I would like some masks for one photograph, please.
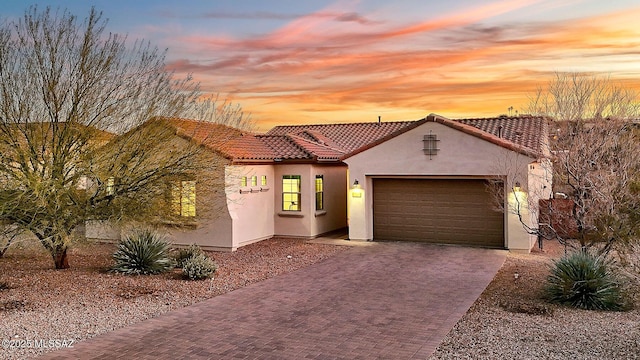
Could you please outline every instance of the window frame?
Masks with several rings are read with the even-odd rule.
[[[320,211],[324,210],[324,176],[322,175],[316,175],[314,184],[315,186],[315,209],[316,211]]]
[[[299,212],[302,210],[301,203],[302,196],[301,195],[301,189],[302,179],[301,175],[282,175],[282,211],[291,212]]]
[[[116,180],[115,177],[111,176],[112,177],[108,177],[105,182],[105,191],[107,196],[111,196],[115,195]]]
[[[171,198],[172,214],[186,218],[195,218],[197,214],[196,180],[178,180],[180,181],[173,182],[171,188]]]

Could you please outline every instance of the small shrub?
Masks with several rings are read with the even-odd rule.
[[[168,253],[168,243],[161,237],[157,234],[148,230],[140,230],[132,233],[119,242],[118,248],[112,257],[115,263],[112,269],[114,271],[126,274],[155,274],[164,272],[170,270],[173,266],[173,262]]]
[[[201,248],[197,244],[193,244],[186,248],[180,249],[175,253],[174,258],[177,268],[183,268],[185,261],[193,257],[204,254]]]
[[[604,257],[594,255],[584,251],[577,251],[556,261],[552,267],[551,272],[547,280],[546,293],[550,301],[582,309],[597,310],[624,310],[625,303],[619,283],[610,269],[611,262]]]
[[[196,255],[191,257],[184,261],[183,268],[183,275],[187,278],[191,280],[199,280],[208,278],[212,277],[217,268],[217,266],[213,260],[212,260],[203,253]]]

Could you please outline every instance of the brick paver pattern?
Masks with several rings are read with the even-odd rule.
[[[425,359],[432,353],[444,337],[469,308],[489,283],[504,262],[506,251],[498,250],[406,243],[376,243],[368,247],[356,247],[301,270],[276,277],[76,344],[74,348],[57,351],[43,355],[45,359],[301,359]]]

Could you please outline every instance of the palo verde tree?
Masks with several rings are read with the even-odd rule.
[[[107,23],[94,8],[83,21],[67,11],[55,11],[31,7],[19,20],[6,20],[0,27],[0,222],[7,230],[32,233],[50,253],[58,269],[68,267],[67,250],[75,229],[89,221],[149,220],[161,216],[171,216],[171,200],[167,196],[167,183],[179,176],[190,174],[194,181],[201,181],[197,171],[215,166],[201,151],[201,146],[188,141],[177,144],[175,140],[176,130],[166,126],[166,119],[206,113],[210,119],[239,125],[247,124],[241,110],[227,103],[217,108],[213,100],[206,102],[204,107],[199,105],[199,86],[189,78],[177,79],[165,68],[165,52],[144,41],[129,42],[126,37],[105,31]],[[211,111],[221,115],[216,118]]]
[[[626,246],[638,241],[640,233],[640,138],[636,123],[639,107],[637,93],[616,83],[610,79],[582,73],[557,73],[546,88],[541,88],[530,98],[529,113],[547,116],[554,120],[551,125],[550,153],[553,164],[553,189],[559,201],[549,201],[539,204],[529,204],[529,207],[549,214],[549,218],[557,221],[545,221],[543,226],[526,228],[533,234],[563,241],[569,238],[576,239],[583,250],[595,246],[602,254],[614,249],[624,252]]]

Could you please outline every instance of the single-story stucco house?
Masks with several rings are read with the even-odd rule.
[[[224,204],[215,219],[198,219],[195,227],[166,229],[172,242],[185,245],[194,243],[211,250],[234,250],[242,246],[275,236],[311,238],[336,230],[348,228],[348,238],[353,241],[387,240],[398,241],[415,241],[501,248],[517,251],[529,251],[537,240],[525,231],[521,222],[535,228],[536,215],[527,213],[526,203],[537,203],[537,198],[547,198],[551,192],[551,175],[547,149],[547,121],[544,117],[526,116],[452,120],[433,114],[416,121],[277,126],[264,134],[245,133],[222,125],[173,118],[169,123],[182,135],[193,138],[218,155],[225,165],[214,176],[224,177],[224,191],[215,199],[202,199],[193,194],[197,205],[203,201],[214,201]],[[88,227],[87,237],[103,237]],[[215,141],[217,135],[224,137],[225,141]],[[523,209],[517,215],[513,210],[517,207]]]

